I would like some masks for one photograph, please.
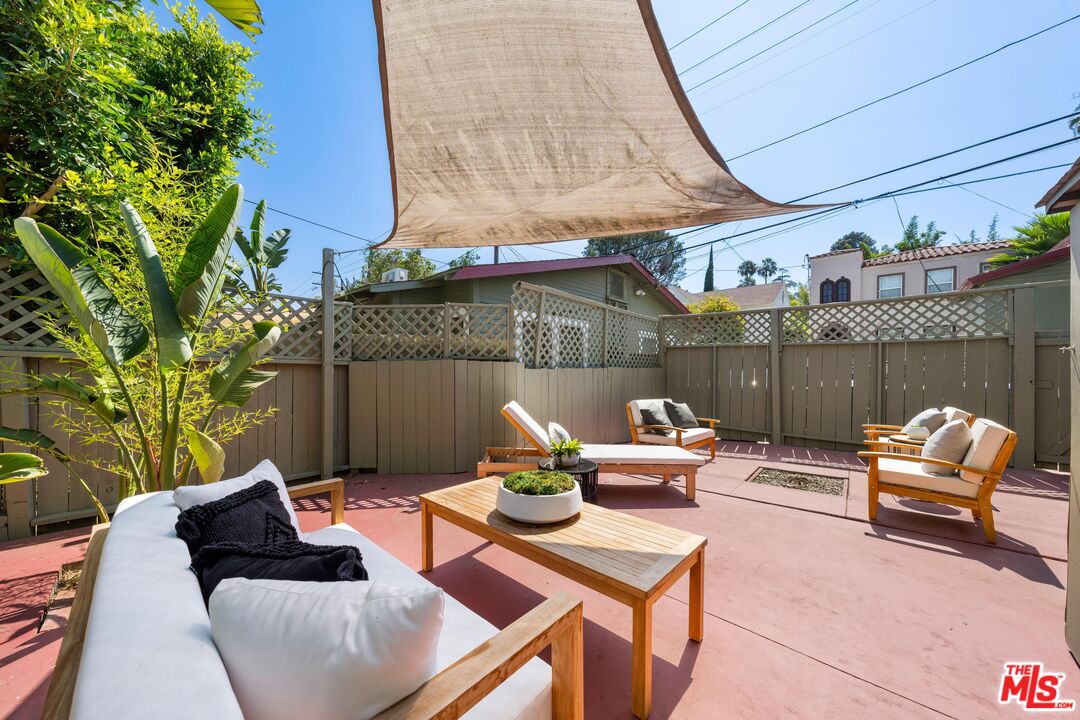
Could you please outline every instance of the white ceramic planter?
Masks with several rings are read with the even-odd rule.
[[[563,468],[572,468],[577,466],[580,460],[580,454],[573,454],[575,455],[561,456],[558,459],[558,465]]]
[[[573,490],[555,495],[522,495],[511,492],[500,484],[496,500],[496,508],[505,515],[520,522],[532,524],[550,524],[564,521],[577,514],[582,508],[582,498],[579,485],[575,482]]]

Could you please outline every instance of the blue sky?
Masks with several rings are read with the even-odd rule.
[[[859,0],[811,29],[689,94],[714,144],[727,159],[916,82],[1076,14],[1078,4],[1064,0],[1017,3],[1000,0]],[[357,0],[323,0],[317,3],[262,0],[266,24],[251,68],[262,84],[256,102],[271,114],[277,151],[264,167],[244,162],[240,175],[249,199],[267,198],[269,205],[366,238],[382,238],[393,220],[371,5]],[[787,200],[1068,113],[1077,104],[1076,49],[1080,44],[1080,19],[949,76],[804,135],[729,163],[737,177],[771,200]],[[804,280],[803,256],[821,252],[846,231],[863,230],[880,242],[894,243],[910,215],[937,222],[953,243],[973,229],[981,236],[996,212],[1002,232],[1025,221],[1034,204],[1064,170],[1055,170],[956,189],[952,188],[869,204],[783,234],[727,249],[716,243],[717,288],[735,285],[738,261],[771,257]],[[820,197],[821,201],[861,198],[1069,138],[1064,121],[1019,137]],[[680,71],[799,4],[801,0],[752,0],[672,51],[673,60]],[[311,294],[322,247],[356,251],[363,242],[271,213],[270,226],[293,228],[289,259],[279,273],[286,292]],[[851,2],[847,0],[811,0],[798,10],[682,77],[684,87],[692,87]],[[656,0],[655,9],[669,47],[741,1]],[[1076,143],[958,178],[954,182],[1074,161],[1080,149]],[[560,257],[559,253],[581,254],[582,241],[517,249],[527,260]],[[771,219],[724,226],[685,238],[688,246],[777,221]],[[686,289],[701,289],[707,248],[688,251]],[[339,257],[339,272],[346,278],[359,272],[360,252]],[[464,251],[455,249],[426,253],[443,263]],[[486,248],[481,261],[490,262],[491,250]],[[227,37],[243,38],[225,27]]]

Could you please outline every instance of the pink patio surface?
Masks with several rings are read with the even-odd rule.
[[[681,580],[656,606],[654,614],[654,718],[992,718],[1024,716],[1018,705],[1002,706],[996,700],[1004,662],[1037,659],[1066,676],[1063,698],[1080,699],[1080,673],[1063,642],[1067,474],[1012,470],[994,495],[999,546],[987,546],[969,513],[885,496],[878,523],[867,522],[865,471],[851,453],[726,442],[719,457],[699,472],[697,502],[687,503],[680,482],[665,488],[651,478],[606,475],[601,480],[600,504],[707,536],[705,641],[699,645],[686,639],[687,579]],[[584,598],[586,717],[630,718],[630,613],[626,607],[436,518],[436,567],[428,578],[500,628],[560,589]],[[0,547],[0,717],[36,718],[63,628],[35,633],[50,574],[84,548],[86,531],[76,531]],[[467,475],[385,476],[359,474],[347,478],[347,521],[416,569],[420,559],[419,493],[468,480]],[[828,496],[746,482],[759,467],[783,467],[845,479],[843,496]],[[325,525],[328,515],[325,500],[308,498],[299,503],[301,523],[307,531]]]

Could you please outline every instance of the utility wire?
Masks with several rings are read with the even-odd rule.
[[[700,28],[668,48],[669,51],[676,48],[705,30],[734,12],[741,7],[747,4],[750,0],[743,0],[742,2],[715,19]]]
[[[728,159],[729,162],[742,158],[807,133],[882,102],[888,100],[958,71],[971,65],[993,56],[1007,49],[1025,42],[1078,19],[1080,14],[1078,14],[1024,37],[1001,46],[996,49],[913,84],[834,116],[809,127],[737,155]]]
[[[766,48],[746,58],[684,91],[689,93],[762,55],[821,23],[857,3],[860,0],[851,0],[847,4],[835,10],[812,23],[787,36]]]
[[[267,209],[278,214],[315,226],[367,243],[369,245],[374,245],[377,241],[337,228],[275,208],[267,205]],[[245,198],[244,202],[254,205],[258,204],[254,201]]]
[[[714,58],[775,23],[813,1],[814,0],[803,0],[803,2],[759,27],[705,58],[677,73],[680,77]]]

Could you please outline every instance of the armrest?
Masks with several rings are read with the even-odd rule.
[[[485,452],[488,457],[502,456],[505,457],[547,457],[537,449],[531,448],[487,447]]]
[[[898,432],[902,430],[903,426],[899,425],[885,424],[863,424],[861,427],[865,430],[888,430]]]
[[[906,443],[883,440],[869,439],[871,440],[864,440],[863,444],[872,448],[891,448],[909,450],[916,449],[922,451],[923,445],[913,443]]]
[[[927,463],[950,468],[957,471],[967,471],[979,474],[989,479],[997,480],[1001,479],[1001,474],[984,469],[972,467],[934,458],[901,454],[895,453],[860,451],[857,456],[864,458],[873,459],[891,459],[917,463]]]
[[[549,645],[552,649],[552,716],[554,720],[580,720],[583,716],[583,673],[582,600],[560,592],[526,614],[430,680],[413,693],[376,716],[375,720],[419,720],[456,718],[465,713],[539,652]]]
[[[287,487],[288,494],[290,499],[296,499],[326,493],[330,493],[331,515],[331,524],[336,524],[344,522],[344,483],[342,479],[332,478],[333,479],[321,480]]]
[[[715,430],[717,426],[721,424],[721,421],[717,419],[701,417],[696,417],[699,424],[703,422],[707,423],[711,429]]]
[[[681,438],[681,435],[686,429],[668,425],[642,425],[637,427],[640,430],[652,430],[656,429],[658,430],[675,431]]]

